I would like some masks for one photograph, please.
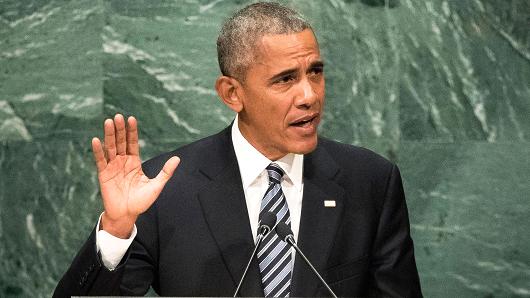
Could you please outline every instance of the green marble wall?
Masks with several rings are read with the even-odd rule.
[[[404,178],[420,275],[425,297],[530,297],[530,238],[525,231],[530,224],[529,183],[530,161],[530,1],[524,0],[331,0],[323,1],[287,1],[313,21],[326,63],[327,89],[326,117],[320,133],[337,140],[370,148],[399,163]],[[218,131],[234,117],[217,99],[212,87],[218,74],[214,42],[222,18],[249,1],[163,0],[150,1],[130,0],[0,0],[0,297],[47,297],[93,226],[101,209],[90,149],[90,137],[100,134],[102,119],[117,112],[138,116],[144,159]]]

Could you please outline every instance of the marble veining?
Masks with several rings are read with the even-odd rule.
[[[357,0],[281,1],[301,11],[314,25],[326,67],[326,111],[320,130],[325,137],[370,148],[399,164],[404,182],[419,272],[425,297],[530,297],[530,242],[525,228],[530,225],[528,197],[530,110],[530,2],[526,0]],[[0,297],[48,297],[92,228],[102,208],[90,148],[90,138],[101,135],[102,120],[118,112],[139,118],[141,155],[145,159],[219,131],[231,122],[235,115],[220,103],[213,87],[219,73],[216,58],[215,40],[224,17],[251,1],[229,0],[95,0],[3,0],[0,4]]]

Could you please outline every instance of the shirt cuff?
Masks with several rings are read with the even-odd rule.
[[[101,220],[102,213],[99,218],[96,228],[96,246],[97,252],[99,252],[101,256],[101,259],[105,267],[111,271],[115,269],[120,262],[130,246],[132,242],[137,234],[137,228],[135,224],[130,237],[127,239],[123,239],[116,237],[105,231],[99,229]]]

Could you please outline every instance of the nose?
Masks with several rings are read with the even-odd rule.
[[[303,78],[299,83],[299,91],[294,103],[296,107],[304,109],[307,109],[314,105],[314,104],[317,100],[318,96],[317,91],[316,93],[315,88],[309,80],[308,78]]]

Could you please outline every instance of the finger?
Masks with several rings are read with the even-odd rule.
[[[116,133],[116,146],[117,154],[120,155],[125,155],[126,153],[126,135],[125,122],[124,117],[120,114],[116,114],[114,118],[114,121]]]
[[[93,138],[92,141],[92,149],[98,172],[100,172],[104,170],[107,164],[101,142],[98,138]]]
[[[135,155],[139,156],[138,132],[137,127],[137,122],[135,118],[131,116],[131,117],[128,118],[127,135],[127,154]]]
[[[163,168],[159,173],[154,179],[159,183],[161,184],[160,186],[160,190],[171,177],[176,169],[180,162],[180,158],[176,156],[173,156],[165,163]]]
[[[105,147],[104,147],[107,154],[107,157],[109,161],[114,159],[116,155],[116,144],[114,123],[112,119],[107,119],[104,123],[104,131],[105,135],[104,139]]]
[[[107,155],[107,151],[105,149],[105,143],[100,140],[100,141],[104,155],[106,161],[110,160],[109,159]]]

